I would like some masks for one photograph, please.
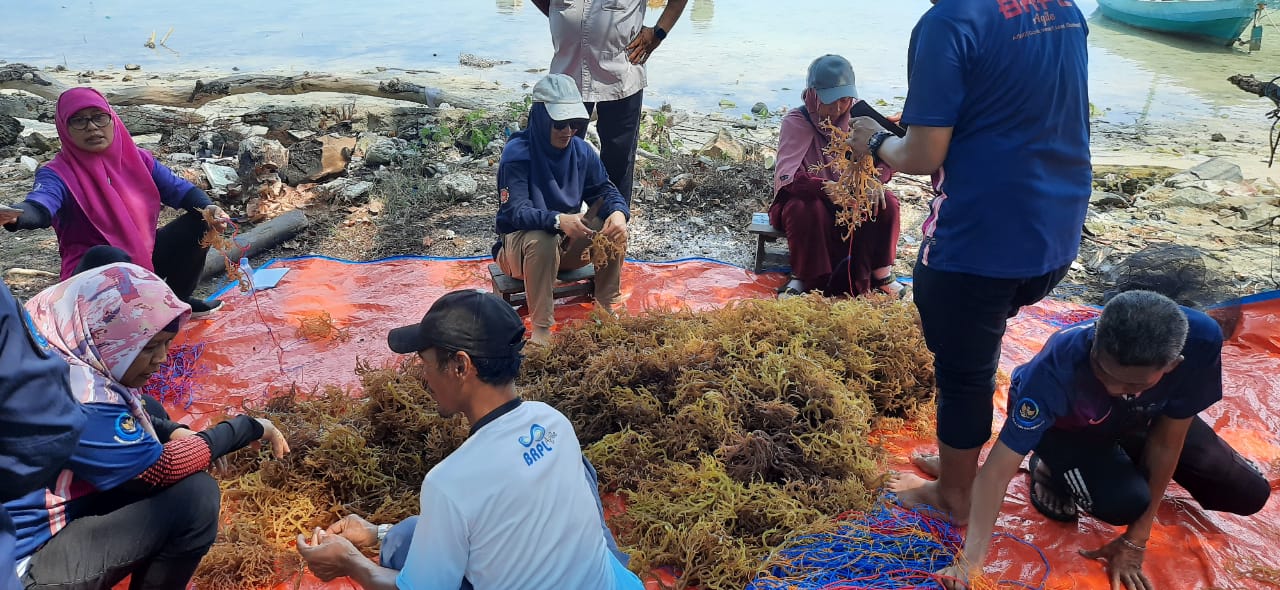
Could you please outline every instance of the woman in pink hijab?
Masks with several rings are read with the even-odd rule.
[[[0,211],[0,224],[10,230],[53,227],[59,239],[62,281],[84,269],[112,262],[131,262],[159,274],[192,309],[193,318],[213,312],[221,303],[192,298],[208,250],[199,244],[207,226],[202,214],[207,211],[215,219],[228,219],[225,213],[202,191],[158,162],[148,151],[138,148],[116,113],[97,90],[82,87],[68,90],[59,97],[56,110],[56,124],[62,147],[57,157],[36,172],[34,187],[23,202],[15,206],[21,213]],[[157,231],[157,218],[163,204],[188,212]]]
[[[854,233],[851,244],[843,239],[846,228],[835,224],[836,207],[823,190],[823,182],[837,179],[827,167],[815,173],[809,169],[828,160],[822,153],[831,140],[820,124],[825,120],[846,131],[850,123],[850,110],[857,101],[853,69],[844,57],[825,54],[809,66],[807,86],[803,93],[804,106],[790,111],[781,122],[778,154],[775,169],[775,197],[769,211],[770,224],[787,235],[793,279],[780,291],[784,295],[798,294],[817,289],[828,295],[846,294],[859,295],[877,290],[901,297],[907,292],[892,272],[899,232],[899,204],[895,195],[887,190],[874,219],[864,222]],[[882,180],[887,181],[892,173],[881,164]]]
[[[167,355],[169,345],[191,312],[154,273],[133,264],[115,263],[87,270],[38,294],[26,304],[35,328],[69,367],[69,386],[87,419],[75,450],[51,486],[3,504],[17,528],[18,573],[25,588],[57,588],[110,589],[131,574],[130,590],[185,588],[217,535],[220,503],[220,487],[205,470],[218,458],[261,439],[278,458],[290,451],[287,442],[271,421],[240,415],[198,432],[147,411],[136,388],[146,383]]]

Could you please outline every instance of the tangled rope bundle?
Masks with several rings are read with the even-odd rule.
[[[871,509],[864,512],[851,512],[839,515],[828,530],[796,537],[771,557],[765,572],[747,586],[747,590],[798,590],[907,589],[935,588],[939,578],[935,572],[952,564],[962,549],[963,539],[958,528],[947,521],[920,511],[908,511],[895,504],[891,494],[885,496]],[[1013,580],[990,581],[984,578],[970,580],[968,587],[974,590],[987,590],[999,587],[1044,588],[1050,567],[1046,556],[1031,543],[1000,534],[1036,551],[1044,567],[1043,579],[1036,586]]]
[[[197,399],[198,381],[208,372],[207,368],[200,366],[198,362],[205,348],[205,342],[192,345],[185,344],[172,347],[166,359],[143,387],[141,391],[168,405],[177,405],[188,410]]]
[[[826,162],[812,166],[809,171],[816,173],[824,169],[830,169],[836,174],[837,180],[824,182],[824,190],[832,202],[837,206],[836,223],[847,228],[843,239],[850,240],[855,229],[865,221],[874,218],[877,204],[883,200],[885,189],[872,157],[868,154],[856,161],[851,158],[847,144],[849,132],[824,121],[821,128],[830,135],[830,142],[823,150]]]

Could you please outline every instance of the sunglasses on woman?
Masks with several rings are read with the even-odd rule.
[[[86,129],[91,121],[96,128],[104,128],[110,126],[113,121],[112,117],[107,113],[99,113],[92,116],[79,116],[68,119],[67,124],[69,128],[79,131]]]
[[[570,126],[575,132],[580,132],[586,129],[589,122],[587,119],[568,119],[570,120],[557,121],[553,121],[553,127],[557,130],[562,130]]]

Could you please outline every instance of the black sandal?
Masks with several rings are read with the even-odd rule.
[[[1050,476],[1043,475],[1039,470],[1041,459],[1033,453],[1028,463],[1028,470],[1030,478],[1029,492],[1029,498],[1032,505],[1036,510],[1049,519],[1061,522],[1070,523],[1078,522],[1079,514],[1076,498],[1074,494]],[[1053,509],[1043,500],[1037,490],[1042,487],[1050,490],[1060,498],[1065,499],[1060,509]]]
[[[778,288],[777,291],[778,298],[784,298],[794,296],[802,295],[806,292],[795,289],[790,285],[797,279],[793,276],[788,276],[787,282]]]
[[[897,299],[903,299],[908,295],[910,288],[908,285],[901,283],[895,273],[892,272],[884,278],[872,278],[871,285],[872,288],[884,294],[892,295],[894,294],[881,288],[897,282],[901,288],[896,291],[896,295]]]

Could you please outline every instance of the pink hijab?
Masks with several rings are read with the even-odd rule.
[[[161,197],[152,176],[154,160],[150,153],[137,147],[121,120],[102,95],[92,88],[79,87],[65,91],[58,99],[56,110],[56,126],[63,148],[47,166],[65,183],[92,226],[106,239],[107,243],[128,253],[134,263],[151,271],[157,221],[161,205]],[[112,116],[115,138],[106,151],[99,153],[87,152],[75,146],[71,140],[67,121],[78,112],[89,107],[98,107]],[[62,251],[61,277],[64,281],[68,278],[89,246],[73,239],[77,244]]]
[[[815,89],[806,88],[801,95],[806,109],[792,109],[781,121],[778,154],[775,165],[774,194],[792,183],[802,173],[832,181],[838,180],[835,174],[830,168],[824,168],[816,173],[809,171],[812,166],[826,163],[828,159],[823,154],[823,150],[830,142],[830,134],[822,131],[817,109],[820,103]],[[849,111],[845,111],[831,123],[840,129],[848,132],[851,119]],[[892,176],[892,170],[881,163],[879,167],[882,182],[887,182]],[[860,100],[854,99],[854,105]]]
[[[115,263],[86,271],[43,291],[28,301],[26,306],[37,329],[70,365],[70,383],[73,394],[83,403],[99,403],[124,405],[149,434],[156,435],[136,390],[124,386],[120,380],[133,362],[153,337],[166,329],[180,327],[190,314],[190,307],[175,296],[165,282],[150,271],[129,263]]]
[[[810,166],[827,162],[821,151],[830,143],[830,135],[822,131],[817,109],[820,103],[815,90],[807,87],[801,95],[806,109],[792,109],[782,120],[780,131],[778,155],[776,160],[774,186],[775,194],[793,181],[800,172],[809,173]],[[851,117],[847,111],[831,122],[835,127],[848,131]],[[832,182],[837,179],[830,169],[823,169],[815,175]]]

